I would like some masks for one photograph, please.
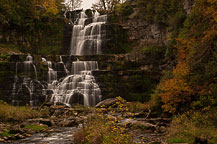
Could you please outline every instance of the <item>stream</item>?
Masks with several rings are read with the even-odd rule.
[[[61,127],[59,128],[55,128],[53,132],[49,133],[38,133],[31,136],[27,138],[17,141],[16,141],[11,144],[73,144],[73,134],[79,129],[75,127]]]

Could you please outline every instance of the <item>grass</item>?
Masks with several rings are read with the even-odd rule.
[[[178,143],[183,142],[194,143],[195,136],[196,137],[198,137],[209,140],[208,141],[208,143],[217,143],[217,110],[215,109],[210,110],[205,112],[189,112],[175,117],[173,120],[169,129],[169,133],[167,137],[168,141],[169,142]]]
[[[47,126],[43,125],[26,125],[25,128],[30,129],[34,131],[40,131],[47,128]]]
[[[188,141],[182,138],[172,138],[167,140],[169,141],[167,142],[172,143],[187,143]]]
[[[1,134],[3,137],[14,136],[14,134],[10,133],[11,132],[7,130],[5,131]]]
[[[35,118],[39,117],[43,117],[48,115],[48,111],[45,110],[41,112],[36,111],[38,110],[33,110],[33,109],[27,106],[17,107],[9,105],[6,103],[2,101],[0,101],[0,121],[5,122],[11,121],[12,122],[16,121],[21,122],[27,119]]]

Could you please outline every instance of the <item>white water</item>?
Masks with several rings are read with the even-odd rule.
[[[73,28],[71,44],[71,48],[70,53],[72,55],[85,55],[102,54],[101,49],[102,39],[104,35],[105,37],[105,31],[102,30],[102,26],[106,23],[107,19],[107,15],[104,15],[100,16],[99,13],[95,12],[92,23],[86,25],[86,20],[87,22],[88,18],[83,10],[80,15],[80,18],[77,25],[76,23]]]
[[[98,84],[96,82],[95,78],[92,74],[92,71],[98,70],[98,63],[95,61],[81,61],[80,62],[78,58],[77,61],[72,62],[70,73],[69,75],[67,71],[68,76],[63,79],[63,80],[59,82],[53,90],[53,94],[51,100],[52,102],[57,103],[62,103],[69,106],[76,103],[82,104],[86,106],[93,106],[97,104],[101,99],[101,91]],[[92,23],[85,25],[88,18],[84,11],[80,12],[80,17],[77,24],[73,28],[70,55],[88,55],[101,54],[102,31],[102,25],[106,23],[107,17],[106,15],[101,16],[96,12],[92,19]],[[60,56],[61,63],[63,63],[61,58]]]
[[[64,104],[69,105],[76,103],[83,104],[86,106],[94,106],[98,102],[101,100],[101,91],[98,85],[95,80],[94,76],[92,75],[92,71],[94,70],[98,70],[98,66],[97,62],[93,61],[77,61],[72,63],[71,75],[68,76],[63,79],[53,91],[54,93],[52,96],[51,100],[55,103],[59,102]]]
[[[47,90],[53,92],[51,100],[54,104],[61,103],[70,106],[77,103],[82,104],[86,106],[93,106],[97,104],[101,99],[101,91],[98,84],[96,82],[95,78],[92,74],[92,71],[98,71],[98,63],[95,61],[79,61],[79,60],[71,62],[71,68],[68,61],[67,66],[63,61],[61,55],[58,64],[63,65],[63,71],[58,71],[54,64],[50,61],[48,61],[44,58],[41,58],[42,62],[47,63],[48,67]],[[102,38],[105,34],[105,31],[102,30],[102,26],[106,23],[107,17],[106,15],[101,16],[96,12],[92,19],[92,23],[86,25],[86,21],[88,18],[85,13],[86,12],[81,12],[80,17],[77,24],[74,25],[71,44],[71,55],[90,55],[101,54],[101,48]],[[31,55],[27,55],[25,62],[16,63],[16,73],[15,80],[13,85],[11,98],[14,105],[20,105],[24,101],[28,101],[29,105],[33,106],[37,105],[38,101],[38,94],[39,86],[42,90],[42,95],[45,95],[44,86],[38,81],[37,72],[36,66]],[[62,72],[64,71],[67,76],[59,79],[57,78],[61,76],[57,74]],[[22,79],[17,76],[18,70],[19,66],[19,72],[24,73],[24,75]],[[33,76],[33,71],[34,73],[34,79]]]
[[[13,105],[21,105],[25,103],[25,102],[22,101],[28,101],[28,104],[31,106],[35,106],[39,103],[38,102],[37,96],[34,96],[37,90],[36,90],[37,88],[36,87],[40,86],[42,90],[42,94],[44,94],[44,87],[37,79],[37,72],[36,67],[33,61],[33,57],[30,55],[28,55],[23,63],[19,62],[16,63],[16,73],[11,95]],[[23,78],[19,78],[17,74],[18,73],[18,69],[19,67],[22,74],[23,72]],[[32,69],[34,72],[34,77],[33,79],[29,77],[32,77]]]

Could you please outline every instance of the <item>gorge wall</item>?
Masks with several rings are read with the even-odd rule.
[[[67,76],[63,63],[64,63],[67,69],[71,69],[71,63],[78,60],[82,61],[98,61],[99,70],[93,71],[92,72],[95,77],[96,81],[101,89],[103,99],[119,96],[131,101],[144,101],[149,98],[149,94],[154,87],[159,81],[161,74],[161,70],[165,68],[166,62],[155,59],[155,57],[163,58],[161,56],[141,54],[131,54],[109,55],[102,55],[80,56],[72,56],[62,55],[62,63],[60,57],[61,56],[46,56],[47,61],[52,61],[53,69],[57,72],[58,80],[66,76]],[[8,57],[8,61],[4,61],[0,62],[1,73],[0,74],[0,82],[1,86],[0,89],[1,95],[0,99],[12,104],[12,92],[14,84],[16,72],[19,79],[17,85],[21,85],[23,79],[27,74],[24,70],[23,72],[24,64],[23,64],[28,55],[13,55]],[[34,62],[33,62],[36,67],[37,71],[37,80],[32,81],[35,83],[34,94],[37,98],[39,104],[43,102],[47,96],[52,91],[46,90],[46,94],[42,91],[48,87],[42,87],[48,80],[48,64],[42,61],[42,56],[37,55],[33,55]],[[22,105],[28,104],[29,98],[30,100],[29,90],[24,88],[19,94],[18,99],[23,101]],[[28,72],[28,75],[34,79],[35,75],[34,67],[31,67],[30,73]],[[16,66],[18,62],[20,66],[19,65],[18,70]]]
[[[121,53],[126,53],[125,47],[127,39],[126,36],[131,30],[122,27],[118,24],[108,23],[102,24],[101,30],[106,32],[106,36],[102,38],[101,49],[101,53],[81,56],[69,56],[70,51],[70,47],[72,40],[73,28],[71,24],[66,24],[64,32],[63,48],[61,51],[62,56],[50,56],[32,55],[32,61],[27,61],[28,55],[10,55],[0,62],[1,73],[0,74],[0,99],[7,101],[9,103],[13,103],[14,99],[13,97],[14,81],[18,87],[21,86],[23,87],[17,98],[19,105],[29,104],[32,100],[33,106],[41,103],[49,96],[53,94],[53,92],[49,90],[47,83],[49,76],[48,77],[49,72],[55,72],[57,77],[56,79],[61,83],[67,75],[67,70],[72,70],[72,63],[80,61],[98,61],[98,69],[91,72],[100,88],[101,89],[102,99],[120,96],[130,101],[144,101],[148,100],[153,89],[156,85],[159,82],[162,70],[174,65],[163,60],[165,55],[159,53],[149,53],[135,52],[127,54],[118,54]],[[93,22],[92,15],[88,14],[88,10],[86,12],[87,17],[84,24],[85,26]],[[30,65],[29,72],[25,71],[25,63],[31,63]],[[160,39],[158,34],[153,41],[164,42]],[[75,17],[71,22],[74,23],[79,19]],[[139,39],[147,33],[141,33],[141,37],[134,39]],[[52,62],[52,67],[49,66],[49,61]],[[81,99],[79,95],[77,95],[77,99]],[[133,37],[138,37],[135,33]],[[28,75],[28,79],[24,78]],[[53,71],[49,70],[52,68]],[[144,29],[140,29],[145,31]]]
[[[128,1],[124,4],[124,8],[120,10],[119,14],[120,18],[118,19],[122,19],[120,23],[126,32],[127,30],[128,39],[133,42],[137,42],[142,45],[166,46],[172,38],[174,34],[174,31],[177,31],[179,27],[183,26],[179,24],[182,24],[185,18],[190,12],[193,6],[194,2],[193,0],[169,1],[160,2],[156,1],[126,0]]]

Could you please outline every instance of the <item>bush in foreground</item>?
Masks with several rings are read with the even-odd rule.
[[[122,98],[118,97],[118,102],[108,108],[103,108],[103,107],[96,110],[96,114],[92,116],[88,119],[87,123],[83,125],[83,128],[74,135],[76,144],[133,144],[133,141],[130,135],[126,133],[126,124],[122,123],[121,122],[122,118],[113,117],[112,115],[117,112],[123,114],[127,111],[127,107],[122,103],[126,103]],[[108,115],[105,114],[108,113]]]

